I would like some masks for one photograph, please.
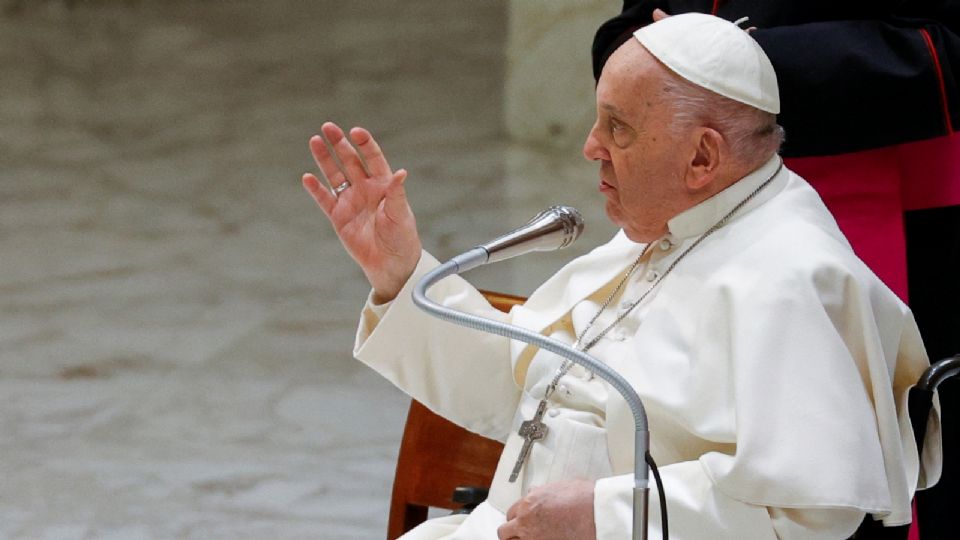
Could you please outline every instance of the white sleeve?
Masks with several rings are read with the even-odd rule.
[[[866,513],[858,510],[835,508],[780,509],[764,507],[743,502],[723,494],[709,478],[699,461],[687,461],[660,467],[667,503],[670,539],[674,540],[715,539],[757,540],[772,539],[820,540],[849,538],[858,527]],[[633,474],[603,478],[596,482],[594,501],[595,520],[598,540],[626,540],[631,539],[633,483]],[[649,503],[649,540],[661,539],[661,518],[658,492],[651,475]]]
[[[370,297],[362,313],[354,348],[354,356],[378,372],[402,390],[432,410],[469,430],[497,440],[504,440],[509,433],[520,396],[520,387],[515,383],[510,353],[510,339],[484,333],[439,320],[422,311],[412,303],[412,290],[421,277],[440,263],[424,251],[414,273],[394,300],[386,305],[373,305]],[[509,321],[509,316],[492,307],[475,288],[459,277],[453,276],[438,282],[430,291],[430,297],[445,306],[500,321]]]

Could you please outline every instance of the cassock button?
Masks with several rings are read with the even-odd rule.
[[[559,410],[554,408],[555,409],[551,409],[548,411],[548,415],[551,417],[555,417],[559,415]]]
[[[673,246],[673,245],[672,241],[668,238],[664,238],[659,242],[659,246],[660,250],[665,251],[669,251]]]
[[[626,335],[625,331],[621,328],[617,328],[612,330],[605,335],[606,339],[617,342],[623,341],[626,339]]]
[[[646,278],[648,282],[652,282],[656,280],[659,276],[659,273],[654,270],[652,270],[648,273]]]

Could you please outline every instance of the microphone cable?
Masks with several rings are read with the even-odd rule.
[[[651,470],[657,489],[660,509],[662,532],[662,536],[663,540],[669,540],[668,525],[668,514],[664,488],[658,468],[652,457],[648,451],[645,455],[645,460]]]

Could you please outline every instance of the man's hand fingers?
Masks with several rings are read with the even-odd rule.
[[[365,128],[356,127],[350,130],[350,138],[355,142],[366,164],[371,176],[378,177],[387,176],[391,174],[391,169],[379,145],[370,133]]]
[[[302,178],[302,182],[304,187],[311,195],[329,219],[331,218],[332,212],[336,202],[336,198],[320,181],[315,175],[309,173],[305,173]]]
[[[331,189],[341,184],[346,181],[346,177],[330,153],[322,137],[318,135],[314,135],[309,141],[311,152],[317,164],[327,181]]]
[[[508,522],[515,519],[519,509],[519,507],[523,499],[519,499],[511,505],[506,514],[506,519]]]
[[[519,538],[520,531],[520,527],[516,518],[525,499],[521,498],[511,505],[506,514],[506,522],[497,529],[499,540],[510,540],[514,538]]]
[[[653,12],[653,18],[654,22],[656,22],[671,16],[663,10],[657,7]]]
[[[353,183],[359,183],[365,180],[368,176],[357,153],[357,152],[341,129],[335,124],[331,122],[326,122],[320,127],[323,134],[332,147],[336,155],[344,169],[347,179]]]

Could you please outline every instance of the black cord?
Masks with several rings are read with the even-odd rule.
[[[645,456],[645,461],[651,468],[657,488],[658,493],[661,517],[662,535],[663,540],[668,540],[669,536],[668,529],[668,520],[666,500],[662,481],[656,464],[648,451]]]

